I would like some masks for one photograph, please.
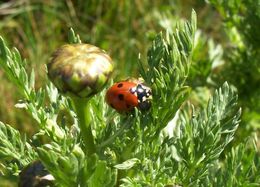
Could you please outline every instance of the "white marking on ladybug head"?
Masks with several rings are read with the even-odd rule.
[[[140,88],[138,88],[137,92],[142,93],[144,92],[144,89]]]
[[[130,89],[130,91],[133,95],[136,91],[136,87],[134,87]]]

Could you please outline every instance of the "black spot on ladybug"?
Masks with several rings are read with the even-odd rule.
[[[124,95],[123,94],[119,94],[118,96],[119,100],[122,100],[120,101],[124,100]]]
[[[116,86],[119,88],[123,87],[123,83],[120,83]]]
[[[131,106],[127,104],[126,107],[129,109]]]

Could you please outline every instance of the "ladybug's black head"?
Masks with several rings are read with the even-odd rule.
[[[150,109],[151,105],[152,93],[150,88],[142,84],[138,84],[136,88],[136,90],[138,101],[138,107],[141,111],[145,111]]]

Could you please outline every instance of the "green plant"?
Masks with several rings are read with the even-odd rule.
[[[138,76],[138,67],[136,62],[139,54],[145,54],[152,39],[161,29],[158,23],[160,18],[158,15],[163,11],[167,9],[171,15],[177,15],[172,11],[178,8],[173,1],[157,0],[153,1],[149,0],[137,1],[132,2],[112,0],[113,1],[79,0],[53,1],[34,1],[36,0],[24,1],[14,0],[12,1],[1,1],[0,6],[0,35],[4,38],[7,46],[16,46],[22,56],[27,59],[26,70],[34,69],[36,77],[36,88],[43,87],[46,83],[46,79],[45,64],[48,60],[52,51],[64,44],[67,39],[67,30],[71,27],[78,33],[83,41],[100,47],[108,52],[112,56],[116,68],[113,74],[115,79],[128,77],[130,71],[132,76]],[[16,128],[25,132],[30,136],[38,130],[33,128],[33,121],[25,111],[17,112],[13,105],[22,97],[18,92],[17,88],[6,78],[4,72],[0,71],[0,79],[4,86],[0,87],[0,97],[4,96],[6,99],[0,101],[0,117],[2,121],[9,123]],[[14,90],[17,94],[11,94]],[[187,14],[190,15],[190,8]],[[151,10],[148,14],[147,10]],[[116,22],[114,18],[118,18]]]
[[[3,173],[17,175],[27,164],[36,160],[40,160],[46,168],[54,177],[56,186],[165,186],[169,185],[194,186],[212,186],[216,185],[226,186],[225,180],[220,177],[234,177],[229,169],[240,163],[237,152],[228,156],[224,163],[231,159],[237,159],[233,166],[219,168],[222,162],[220,155],[233,138],[239,123],[241,111],[237,105],[237,96],[233,89],[225,82],[208,101],[207,107],[198,109],[186,103],[190,90],[185,82],[188,76],[194,44],[194,37],[196,29],[196,14],[193,10],[190,22],[179,21],[172,33],[160,33],[154,40],[147,54],[147,61],[140,59],[140,73],[144,80],[151,86],[153,93],[152,109],[146,113],[142,113],[137,110],[127,115],[119,115],[104,103],[104,91],[92,97],[88,102],[88,116],[92,122],[91,126],[94,139],[95,150],[89,151],[86,141],[84,131],[80,123],[81,115],[76,116],[71,99],[62,96],[54,86],[49,82],[46,87],[36,90],[34,84],[34,72],[28,75],[25,69],[26,64],[16,49],[10,50],[1,37],[0,44],[0,65],[4,70],[11,82],[13,82],[24,97],[16,106],[26,110],[34,119],[40,130],[31,138],[22,138],[19,132],[8,125],[0,123],[0,135],[2,143],[0,145],[0,161],[3,166]],[[247,167],[254,171],[260,169],[256,157],[257,151],[251,151],[251,156],[243,163],[247,164],[252,161],[255,165]],[[164,129],[175,115],[178,119],[171,137]],[[248,185],[260,183],[257,177],[251,179],[249,174],[240,175],[239,181],[248,181]],[[70,29],[69,36],[70,43],[80,43],[79,37]],[[246,150],[239,147],[234,148],[234,152]],[[219,171],[230,175],[217,175]],[[48,139],[42,142],[42,138]]]
[[[235,86],[240,97],[239,104],[243,107],[244,111],[241,120],[241,129],[238,133],[237,139],[241,141],[250,134],[254,133],[255,131],[259,131],[260,119],[259,113],[260,107],[260,91],[259,87],[260,75],[260,41],[259,33],[260,27],[259,23],[260,21],[260,17],[259,0],[250,0],[246,1],[238,0],[225,1],[217,0],[209,0],[208,2],[217,9],[223,21],[222,24],[228,40],[222,45],[225,50],[223,56],[223,63],[218,68],[216,72],[211,75],[211,78],[216,85],[221,85],[223,81],[227,81],[234,86]]]

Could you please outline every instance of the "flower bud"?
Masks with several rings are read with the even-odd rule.
[[[21,187],[29,187],[27,186],[33,187],[37,187],[51,186],[55,185],[53,184],[55,179],[54,178],[46,169],[43,165],[39,160],[38,160],[29,164],[29,165],[22,169],[22,170],[19,175],[19,182],[18,186]]]
[[[48,71],[48,75],[50,79],[58,89],[62,93],[83,98],[91,97],[92,96],[103,89],[104,86],[107,82],[113,70],[112,61],[108,54],[99,48],[95,46],[87,44],[68,44],[62,46],[53,53],[51,61],[47,65]]]

